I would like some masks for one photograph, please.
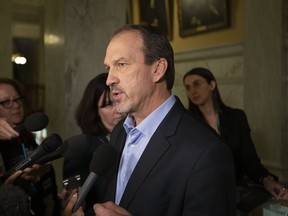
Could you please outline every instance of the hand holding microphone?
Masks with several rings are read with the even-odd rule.
[[[19,170],[23,170],[28,167],[32,165],[40,158],[46,154],[53,151],[59,147],[62,143],[61,137],[60,136],[56,134],[52,134],[45,139],[32,153],[25,158],[19,162],[4,174],[2,177],[2,179],[6,180],[5,179],[15,172]]]
[[[46,114],[40,112],[36,112],[27,117],[25,121],[22,123],[13,128],[5,118],[0,118],[0,140],[8,140],[15,137],[19,136],[19,132],[23,131],[25,129],[29,131],[38,131],[43,129],[48,125],[49,121],[49,120]]]
[[[45,164],[40,164],[42,165],[37,164],[33,164],[32,167],[25,168],[23,171],[23,175],[22,173],[21,178],[27,180],[25,181],[30,181],[35,183],[39,181],[41,178],[43,176],[51,170],[52,165],[51,163],[47,163]]]
[[[13,127],[9,124],[5,118],[0,118],[0,140],[8,140],[15,137],[19,136],[19,133],[13,129]]]

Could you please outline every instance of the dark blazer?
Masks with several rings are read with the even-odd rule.
[[[220,122],[220,132],[224,142],[228,145],[232,152],[234,157],[236,178],[240,183],[242,177],[245,175],[258,182],[263,177],[268,175],[272,175],[264,168],[258,156],[254,145],[250,135],[250,128],[247,119],[246,115],[243,110],[238,109],[234,109],[227,107],[221,112],[219,116]]]
[[[156,130],[139,160],[128,182],[121,201],[120,205],[132,213],[133,216],[188,216],[197,215],[230,216],[235,215],[235,177],[232,157],[231,152],[227,146],[220,141],[219,137],[213,133],[205,126],[197,120],[188,112],[178,99],[172,108]],[[123,120],[115,127],[111,137],[111,144],[116,148],[118,155],[114,167],[111,168],[107,177],[108,184],[106,200],[114,201],[116,189],[117,172],[122,151],[125,143],[126,135],[123,125]]]

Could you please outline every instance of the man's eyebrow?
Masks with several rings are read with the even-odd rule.
[[[204,81],[200,79],[196,79],[198,80],[194,80],[193,83]]]
[[[115,59],[111,61],[111,64],[114,65],[119,62],[122,61],[127,61],[127,59],[123,57],[122,57]],[[105,68],[106,67],[108,67],[110,66],[104,63]]]
[[[114,60],[114,62],[116,62],[117,64],[117,62],[125,60],[126,62],[127,59],[123,57],[121,57],[119,58]]]

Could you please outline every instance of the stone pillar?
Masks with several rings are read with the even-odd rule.
[[[0,39],[0,77],[4,77],[13,78],[12,64],[11,60],[12,50],[12,35],[11,30],[12,22],[11,1],[9,0],[1,0],[0,3],[0,24],[1,28]]]
[[[246,1],[245,12],[244,71],[244,84],[245,88],[244,97],[244,105],[252,131],[252,136],[258,153],[261,158],[264,165],[271,171],[277,175],[282,179],[288,179],[287,170],[288,166],[287,153],[288,146],[287,141],[287,86],[287,71],[285,67],[285,50],[283,22],[283,2],[286,0],[267,0],[263,2],[262,0],[255,0],[251,1]]]

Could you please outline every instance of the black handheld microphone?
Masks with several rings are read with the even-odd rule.
[[[17,171],[19,170],[23,170],[28,167],[35,163],[39,158],[48,153],[53,151],[59,147],[62,143],[61,137],[57,134],[52,134],[46,138],[32,153],[15,165],[2,176],[1,178],[5,180],[7,178],[12,174]]]
[[[37,160],[35,163],[39,164],[43,164],[47,162],[55,160],[60,158],[63,157],[66,159],[72,159],[80,156],[90,149],[90,143],[88,140],[87,135],[81,134],[70,137],[64,141],[62,145],[55,151],[45,155]]]
[[[41,112],[35,112],[27,117],[24,122],[18,125],[14,128],[16,131],[20,132],[25,129],[32,132],[33,131],[38,131],[43,129],[48,125],[49,121],[48,116],[45,114]]]
[[[97,178],[105,173],[112,165],[115,159],[116,155],[116,151],[112,145],[108,144],[101,144],[95,151],[93,155],[93,157],[90,163],[90,173],[84,183],[80,191],[76,202],[72,210],[73,213],[78,210],[94,183]]]
[[[58,159],[62,157],[62,153],[61,148],[60,146],[57,150],[56,148],[56,151],[49,153],[45,155],[37,160],[36,160],[34,164],[44,164],[51,161]],[[63,142],[62,146],[64,144]]]

